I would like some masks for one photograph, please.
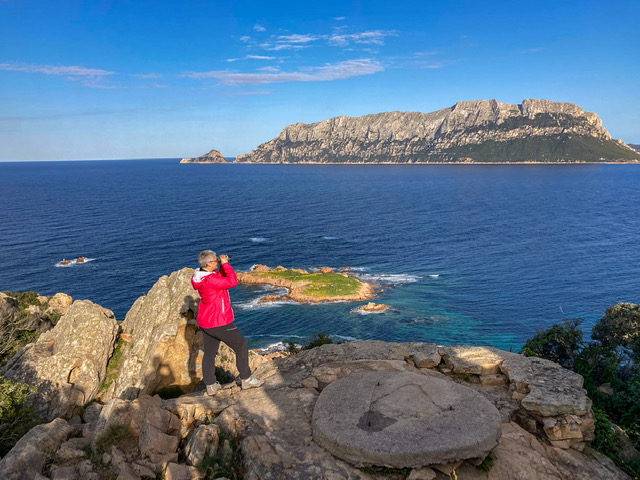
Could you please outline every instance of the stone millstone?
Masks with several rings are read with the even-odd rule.
[[[472,458],[484,458],[497,445],[501,430],[501,417],[496,408],[484,397],[469,388],[441,378],[414,373],[367,372],[352,375],[333,382],[326,387],[319,396],[313,412],[313,438],[335,456],[358,466],[374,465],[401,468],[449,463]]]

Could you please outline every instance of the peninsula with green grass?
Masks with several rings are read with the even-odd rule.
[[[317,303],[347,301],[361,301],[371,299],[376,293],[373,285],[343,271],[336,272],[333,268],[321,268],[310,271],[302,269],[288,269],[280,266],[274,269],[264,265],[258,265],[248,272],[237,272],[238,279],[241,284],[260,284],[286,288],[289,292],[285,295],[270,295],[262,300],[266,302],[289,300],[302,303]]]

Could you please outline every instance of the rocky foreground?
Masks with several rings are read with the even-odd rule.
[[[520,104],[501,103],[495,100],[460,101],[452,107],[429,113],[413,112],[391,112],[355,117],[340,116],[312,124],[298,123],[285,127],[279,136],[259,146],[248,154],[238,156],[235,162],[250,163],[546,163],[599,162],[640,162],[640,154],[620,140],[613,139],[596,114],[586,111],[574,104],[532,99],[526,99]]]
[[[38,388],[30,400],[48,422],[33,429],[0,461],[0,479],[138,479],[163,477],[168,480],[203,478],[204,470],[195,466],[230,465],[246,479],[448,479],[455,473],[459,479],[627,479],[610,460],[590,448],[595,428],[591,404],[582,387],[582,377],[551,362],[486,347],[449,347],[426,343],[355,342],[324,346],[273,361],[253,354],[251,360],[256,375],[266,380],[263,388],[242,391],[232,382],[212,398],[194,389],[201,375],[201,341],[194,321],[199,299],[188,282],[192,271],[184,269],[159,279],[146,296],[139,298],[120,325],[109,310],[87,301],[74,301],[54,328],[16,354],[2,372],[5,377],[30,383]],[[224,348],[217,359],[222,367],[235,374],[233,352]],[[183,395],[164,401],[157,395],[170,389]],[[388,442],[388,438],[422,438],[423,442]],[[216,471],[209,469],[209,478],[223,478]]]

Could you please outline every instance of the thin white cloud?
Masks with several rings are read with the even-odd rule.
[[[183,74],[184,77],[200,79],[214,78],[227,85],[257,85],[290,82],[319,82],[345,79],[357,76],[368,75],[383,71],[384,67],[381,63],[371,59],[355,59],[332,64],[326,64],[320,67],[312,67],[293,72],[240,73],[227,71],[191,72]]]
[[[277,57],[270,56],[254,55],[247,55],[243,58],[247,59],[258,60],[273,60],[277,58]]]
[[[288,44],[282,44],[264,43],[259,46],[266,50],[271,51],[290,50],[294,50],[308,48],[310,45],[306,45],[294,44],[296,45]]]
[[[393,31],[373,30],[363,32],[347,34],[339,33],[335,33],[330,36],[328,40],[331,45],[342,47],[348,46],[350,43],[380,45],[384,45],[384,39],[388,36],[397,36],[397,32]]]
[[[59,66],[37,65],[5,64],[0,64],[0,70],[25,72],[30,73],[40,73],[50,75],[55,75],[75,77],[102,77],[115,74],[114,72],[98,69],[93,69],[75,66]]]
[[[264,26],[257,24],[256,24],[253,26],[254,30],[255,30],[259,32],[263,32],[267,30]]]
[[[270,72],[279,72],[280,70],[279,68],[271,66],[265,66],[267,67],[258,68],[259,71]]]
[[[251,41],[251,37],[249,36],[244,36],[240,37],[241,38],[239,39],[243,42],[247,43]]]
[[[290,35],[283,35],[277,37],[276,42],[281,43],[293,44],[304,43],[315,41],[326,37],[324,36],[320,36],[312,34],[292,34]]]
[[[102,84],[101,81],[106,77],[114,74],[115,72],[100,69],[96,69],[74,66],[59,66],[3,63],[5,64],[0,64],[0,70],[9,71],[13,71],[29,73],[37,73],[56,76],[63,76],[68,80],[77,81],[87,87],[93,88],[112,89],[117,87]]]
[[[334,17],[334,20],[338,21],[342,21],[346,19],[346,17],[344,16],[340,17]]]

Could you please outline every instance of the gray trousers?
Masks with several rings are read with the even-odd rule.
[[[248,379],[251,375],[248,359],[248,342],[234,322],[220,327],[206,328],[202,328],[204,344],[204,354],[202,364],[203,378],[205,385],[210,385],[216,383],[215,364],[215,360],[219,347],[221,341],[227,344],[230,348],[234,350],[236,357],[236,366],[239,372],[241,379]]]

